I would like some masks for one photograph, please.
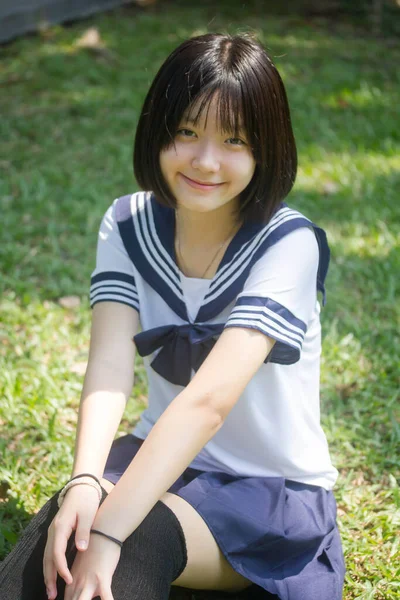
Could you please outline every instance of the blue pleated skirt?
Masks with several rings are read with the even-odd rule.
[[[345,568],[340,537],[336,522],[336,503],[333,493],[322,488],[291,481],[280,477],[242,477],[219,472],[206,472],[187,468],[169,490],[183,498],[193,506],[207,524],[225,557],[234,570],[281,600],[341,600]],[[144,441],[129,434],[114,441],[105,467],[104,478],[116,484]]]

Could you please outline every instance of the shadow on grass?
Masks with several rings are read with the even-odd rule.
[[[18,498],[8,498],[0,501],[0,561],[4,559],[6,555],[10,552],[13,547],[33,516],[22,507],[22,499]]]

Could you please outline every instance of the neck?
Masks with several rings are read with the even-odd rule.
[[[213,211],[201,213],[188,210],[183,207],[176,208],[176,225],[175,236],[179,235],[179,240],[182,246],[189,247],[193,249],[212,248],[222,243],[238,230],[240,222],[236,213],[232,211],[232,207],[227,205]]]

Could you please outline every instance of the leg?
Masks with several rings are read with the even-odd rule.
[[[182,573],[168,584],[180,587],[185,587],[195,589],[202,589],[228,591],[240,591],[251,585],[251,582],[235,572],[226,560],[206,524],[194,508],[183,499],[174,494],[166,493],[161,500],[174,514],[181,526],[185,537],[187,552],[187,563]],[[121,562],[126,560],[131,577],[136,554],[139,549],[138,542],[135,547],[125,551],[126,557]],[[102,485],[109,493],[112,489],[114,484],[102,479]],[[148,525],[145,521],[150,522],[152,518],[152,510],[143,522],[148,529]],[[144,577],[143,573],[137,572],[136,578],[138,582]],[[115,576],[117,580],[124,577],[117,569]],[[115,593],[114,597],[118,600],[126,597]],[[135,531],[128,539],[135,539]],[[157,535],[157,530],[155,526],[153,535]],[[149,551],[142,546],[141,551]],[[154,557],[149,561],[154,563]],[[137,597],[133,594],[132,600]],[[127,588],[125,579],[125,589]]]
[[[42,508],[32,519],[14,548],[0,565],[0,598],[10,600],[47,600],[47,596],[44,583],[43,572],[43,558],[48,529],[58,510],[57,500],[60,489]],[[76,554],[76,550],[74,546],[74,535],[71,535],[66,552],[68,565],[71,566]],[[58,578],[58,589],[59,597],[63,597],[63,592],[65,585],[64,581]],[[102,502],[107,495],[103,488]]]
[[[43,579],[42,568],[43,555],[47,537],[47,531],[58,509],[57,504],[57,493],[42,508],[36,516],[32,518],[16,545],[0,565],[0,597],[10,600],[29,600],[41,600],[47,598]]]
[[[182,498],[174,494],[166,493],[161,500],[175,513],[181,525],[185,535],[187,550],[187,564],[182,574],[173,582],[174,586],[196,589],[217,590],[233,592],[238,592],[250,586],[251,582],[236,572],[224,557],[207,525],[197,511],[187,502]]]
[[[157,502],[150,512],[135,531],[124,541],[119,561],[113,576],[111,589],[115,600],[168,600],[172,581],[179,577],[186,565],[187,560],[185,539],[182,528],[177,518],[171,510],[161,502]]]

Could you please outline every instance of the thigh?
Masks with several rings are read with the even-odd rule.
[[[114,487],[114,484],[106,479],[105,478],[101,478],[100,482],[102,487],[106,490],[107,493],[110,493]]]
[[[174,512],[183,529],[186,541],[188,559],[187,564],[182,574],[171,585],[187,588],[232,591],[240,591],[251,585],[251,582],[236,572],[224,557],[206,523],[195,509],[185,500],[179,496],[167,492],[160,500]]]
[[[176,495],[167,492],[161,499],[174,513],[181,525],[185,536],[188,560],[185,568],[181,575],[171,585],[187,588],[232,591],[240,591],[251,585],[251,582],[236,572],[224,557],[206,523],[195,509],[184,499]],[[103,477],[101,484],[108,493],[113,489],[114,485]]]

